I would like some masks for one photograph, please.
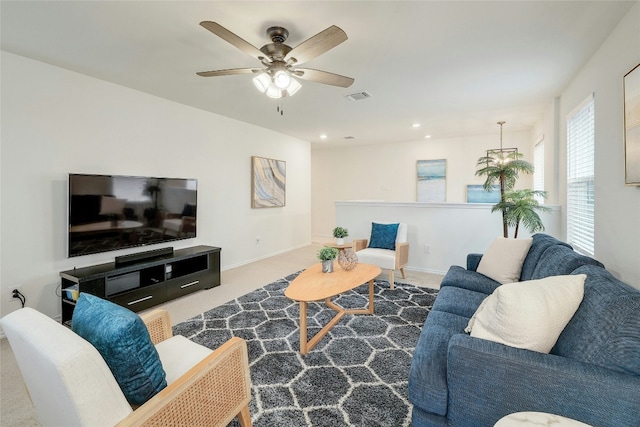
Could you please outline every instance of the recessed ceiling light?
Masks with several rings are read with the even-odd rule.
[[[326,139],[329,137],[325,134],[321,134],[320,137],[322,139]]]
[[[412,126],[413,128],[417,128],[421,127],[421,124],[419,123],[413,123]]]
[[[431,138],[431,135],[425,135],[425,139],[427,139]]]

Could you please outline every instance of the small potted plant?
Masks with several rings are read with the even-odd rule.
[[[336,244],[339,245],[343,245],[344,243],[344,238],[348,236],[348,231],[346,228],[340,227],[338,226],[333,229],[333,237],[336,238]]]
[[[322,273],[329,273],[333,272],[333,262],[338,255],[338,251],[336,248],[328,247],[324,247],[317,252],[318,259],[322,262]]]

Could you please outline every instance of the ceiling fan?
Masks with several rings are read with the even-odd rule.
[[[293,95],[301,86],[294,77],[314,82],[346,88],[354,82],[352,78],[324,71],[306,68],[298,68],[297,65],[304,63],[326,52],[348,39],[343,30],[334,25],[322,31],[293,48],[284,43],[289,35],[289,31],[284,28],[275,26],[267,29],[267,35],[272,42],[259,49],[217,23],[209,21],[204,21],[199,24],[214,34],[246,53],[260,61],[264,68],[240,68],[198,72],[197,75],[204,77],[223,76],[241,74],[257,74],[253,79],[254,84],[260,91],[273,98],[280,98]]]

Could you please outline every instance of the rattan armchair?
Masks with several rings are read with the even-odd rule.
[[[249,368],[246,342],[241,338],[233,337],[175,381],[119,423],[116,427],[142,426],[227,426],[236,415],[242,427],[248,427],[252,425],[248,406],[251,399]],[[149,330],[152,343],[157,344],[173,336],[168,311],[160,309],[156,309],[140,316]]]
[[[168,313],[164,310],[156,309],[142,316],[156,349],[171,345],[181,362],[195,358],[195,364],[188,363],[176,371],[176,377],[161,391],[141,406],[133,408],[129,405],[103,359],[92,345],[66,327],[32,308],[23,308],[6,315],[1,322],[16,358],[40,421],[43,426],[218,426],[226,426],[237,416],[242,427],[252,426],[248,406],[251,396],[247,346],[244,340],[234,337],[212,352],[206,348],[179,336],[173,337]],[[168,372],[165,361],[160,353],[164,369]]]
[[[408,264],[409,249],[407,224],[399,223],[396,237],[395,250],[392,250],[368,247],[369,239],[354,239],[352,245],[354,251],[358,258],[359,262],[376,265],[382,269],[388,270],[389,277],[390,289],[394,289],[395,285],[395,281],[394,274],[395,270],[400,270],[402,278],[406,278],[404,268]],[[388,224],[384,222],[379,222],[382,224]]]

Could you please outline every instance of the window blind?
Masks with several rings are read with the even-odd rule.
[[[534,175],[533,180],[534,190],[539,191],[545,191],[544,178],[544,139],[542,139],[534,146]],[[540,203],[544,203],[544,198],[540,196],[535,196],[536,200]]]
[[[578,251],[593,256],[594,252],[594,145],[595,133],[593,96],[590,96],[582,103],[568,116],[567,123],[567,240]]]

